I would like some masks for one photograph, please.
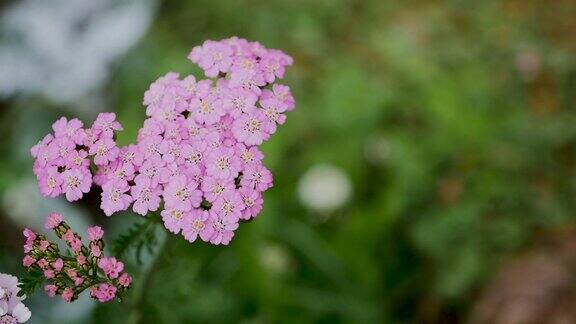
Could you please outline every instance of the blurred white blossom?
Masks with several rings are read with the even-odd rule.
[[[20,93],[40,93],[57,102],[70,102],[98,88],[108,76],[110,63],[130,49],[143,35],[150,25],[155,7],[153,0],[128,0],[124,1],[106,0],[27,0],[15,2],[1,13],[0,26],[0,90],[0,97]]]
[[[351,185],[348,175],[338,168],[330,165],[315,165],[303,175],[299,182],[298,189],[298,195],[300,200],[303,205],[315,211],[322,213],[329,213],[334,211],[346,204],[350,198],[351,194]]]

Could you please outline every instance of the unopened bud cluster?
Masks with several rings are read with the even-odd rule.
[[[62,253],[57,244],[48,240],[44,235],[38,234],[29,229],[23,230],[26,241],[24,248],[25,255],[23,259],[23,264],[30,273],[41,273],[47,283],[44,289],[50,297],[61,295],[62,299],[68,302],[74,301],[84,290],[89,290],[91,297],[101,302],[108,302],[119,296],[131,286],[132,278],[124,271],[124,264],[112,257],[107,257],[103,255],[104,245],[103,237],[104,232],[99,226],[88,227],[87,234],[89,242],[86,246],[80,236],[71,229],[60,214],[54,213],[47,217],[45,227],[54,231],[58,238],[65,242],[69,250],[68,253]]]

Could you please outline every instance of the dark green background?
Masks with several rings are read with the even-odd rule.
[[[123,145],[133,141],[144,117],[141,97],[151,82],[169,70],[200,75],[186,58],[190,48],[207,39],[219,39],[237,35],[283,50],[294,57],[295,65],[288,69],[284,83],[291,86],[298,105],[286,122],[264,147],[266,165],[273,171],[276,185],[265,194],[264,211],[254,222],[242,225],[230,247],[189,244],[181,237],[169,237],[165,250],[151,273],[138,309],[146,322],[340,323],[453,323],[469,321],[490,282],[509,259],[537,252],[545,241],[574,239],[576,180],[576,1],[357,1],[329,0],[207,1],[162,1],[149,31],[135,47],[111,65],[112,73],[100,95],[110,110],[117,113],[126,130],[118,138]],[[59,115],[78,116],[89,124],[94,114],[74,111],[84,103],[55,104],[38,95],[4,97],[0,103],[0,195],[5,203],[0,211],[0,271],[21,274],[21,224],[12,219],[8,191],[33,175],[27,146],[49,131],[49,126]],[[348,174],[354,191],[350,202],[333,213],[321,214],[306,209],[297,197],[298,181],[308,169],[317,164],[332,164]],[[76,206],[91,217],[90,222],[107,226],[110,240],[137,217],[121,214],[108,220],[97,208],[97,193]],[[91,316],[95,322],[124,323],[134,308],[114,303],[96,307]],[[49,300],[37,296],[30,299],[29,304],[38,321]],[[141,268],[131,261],[130,268],[138,281]],[[557,255],[553,247],[542,254]],[[527,280],[528,285],[538,285],[539,280]]]

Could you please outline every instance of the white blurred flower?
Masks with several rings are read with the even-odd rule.
[[[316,165],[306,172],[299,182],[298,189],[298,195],[300,200],[303,205],[315,211],[322,213],[329,213],[334,211],[346,204],[350,198],[351,194],[351,184],[348,176],[339,168],[329,165]]]
[[[108,76],[110,63],[131,48],[143,35],[151,23],[155,0],[129,0],[125,1],[105,0],[28,0],[17,2],[0,15],[0,27],[1,32],[0,47],[0,96],[18,93],[40,93],[57,102],[70,102],[98,88]]]
[[[277,274],[284,274],[290,269],[291,265],[291,258],[287,250],[280,246],[276,245],[268,245],[263,247],[260,254],[260,259],[262,264],[269,272]]]

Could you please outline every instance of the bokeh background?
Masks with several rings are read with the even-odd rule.
[[[266,165],[274,172],[275,186],[265,194],[265,209],[257,219],[241,227],[229,248],[187,243],[182,237],[170,238],[154,266],[149,258],[143,266],[129,259],[129,268],[141,285],[135,302],[98,305],[86,297],[71,305],[46,298],[42,292],[28,298],[33,323],[184,323],[188,322],[265,323],[576,323],[576,92],[576,0],[469,0],[368,0],[168,1],[136,0],[22,0],[0,2],[0,271],[20,275],[24,225],[40,230],[45,214],[60,210],[78,230],[94,223],[107,227],[109,242],[139,218],[128,213],[106,218],[98,208],[97,191],[78,204],[40,197],[31,170],[30,147],[50,130],[51,123],[60,116],[77,117],[89,124],[100,111],[115,111],[125,128],[118,139],[123,145],[133,141],[145,115],[141,98],[151,82],[168,71],[201,74],[185,57],[192,47],[208,39],[221,39],[236,35],[287,51],[295,60],[284,82],[292,87],[298,107],[264,148]]]

